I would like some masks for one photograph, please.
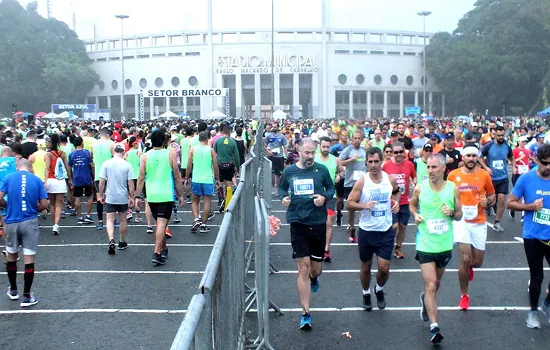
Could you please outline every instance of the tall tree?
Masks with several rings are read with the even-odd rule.
[[[550,63],[548,53],[550,49],[550,26],[547,20],[550,16],[550,0],[478,0],[473,10],[469,12],[459,21],[458,28],[452,33],[439,33],[434,36],[426,51],[428,71],[435,79],[437,84],[446,95],[446,99],[454,110],[465,113],[474,108],[481,110],[489,109],[492,115],[501,114],[501,103],[505,101],[508,113],[513,107],[515,111],[523,109],[531,114],[538,108],[542,108],[546,91],[550,91]]]
[[[1,0],[0,5],[0,32],[5,40],[0,40],[0,111],[7,115],[11,112],[11,104],[16,103],[19,109],[31,112],[48,111],[51,103],[68,102],[78,103],[83,101],[86,94],[100,78],[91,67],[91,62],[86,53],[84,44],[67,25],[54,19],[45,19],[37,14],[36,7],[31,2],[25,10],[16,0]]]

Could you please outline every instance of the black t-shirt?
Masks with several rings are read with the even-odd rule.
[[[23,158],[28,159],[30,155],[31,155],[37,151],[38,151],[37,143],[35,142],[30,142],[30,141],[22,144],[22,154]]]
[[[409,137],[406,136],[402,138],[398,137],[397,141],[403,143],[406,150],[410,150],[414,148],[412,141]]]
[[[445,179],[447,174],[451,172],[453,170],[458,169],[459,165],[459,164],[462,160],[462,157],[460,151],[453,149],[452,151],[448,151],[444,149],[439,152],[439,153],[449,158],[453,159],[453,163],[447,163],[446,168]]]
[[[244,140],[239,140],[235,139],[236,144],[239,155],[240,162],[239,167],[244,163],[245,159],[245,144]]]

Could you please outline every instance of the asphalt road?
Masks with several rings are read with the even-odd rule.
[[[206,234],[190,234],[191,219],[190,205],[186,205],[180,215],[182,223],[172,227],[173,238],[169,240],[169,258],[164,266],[155,266],[151,264],[154,236],[146,234],[145,225],[130,224],[127,239],[130,248],[108,256],[106,231],[97,231],[94,225],[77,225],[76,217],[62,218],[60,236],[51,235],[51,219],[39,219],[42,225],[36,264],[36,271],[32,290],[40,303],[28,309],[21,309],[18,302],[9,300],[5,293],[9,285],[5,270],[1,270],[0,277],[0,349],[12,350],[21,349],[166,349],[170,347],[191,298],[196,292],[222,218],[219,214],[211,222],[211,232]],[[23,263],[19,262],[18,286],[21,294],[23,287]],[[118,228],[115,237],[118,243]]]
[[[270,343],[277,349],[424,349],[432,347],[428,337],[429,325],[420,320],[419,294],[424,290],[418,264],[414,259],[416,226],[409,224],[403,249],[406,258],[402,260],[393,259],[389,280],[385,288],[387,309],[368,312],[362,310],[362,290],[359,279],[359,259],[357,246],[348,242],[345,225],[334,228],[331,263],[324,263],[324,272],[320,278],[321,286],[318,293],[312,294],[311,307],[313,330],[309,332],[299,331],[299,321],[301,310],[296,289],[296,266],[291,256],[289,225],[283,225],[277,236],[273,237],[271,248],[271,260],[280,271],[270,277],[270,299],[284,311],[284,316],[270,312]],[[489,349],[549,349],[550,325],[540,312],[542,330],[530,330],[524,324],[529,307],[527,288],[529,274],[521,240],[521,225],[519,217],[513,220],[506,213],[501,221],[506,232],[498,233],[489,227],[485,262],[482,268],[476,270],[475,280],[471,283],[469,292],[471,309],[467,312],[458,310],[460,295],[457,273],[459,255],[456,248],[443,280],[438,296],[439,311],[439,324],[445,338],[439,348],[452,349],[480,348]],[[284,208],[276,201],[272,201],[272,213],[284,221]],[[255,314],[248,314],[248,322],[252,339],[257,327]],[[349,332],[351,338],[344,336],[344,332]],[[371,289],[376,281],[373,275]],[[489,221],[494,223],[494,215]],[[347,223],[346,213],[343,222]],[[544,286],[549,283],[546,277]]]

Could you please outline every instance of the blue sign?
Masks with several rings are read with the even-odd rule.
[[[411,106],[413,107],[405,107],[405,114],[407,115],[411,115],[420,114],[421,112],[421,111],[420,107],[416,106]]]
[[[95,111],[96,109],[96,105],[94,104],[52,104],[52,110],[78,110]]]
[[[68,111],[69,117],[69,118],[73,118],[74,116],[74,112],[72,111]]]

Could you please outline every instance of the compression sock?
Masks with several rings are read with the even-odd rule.
[[[17,276],[17,263],[18,262],[15,261],[11,262],[7,262],[6,264],[6,268],[11,290],[17,290],[16,278]]]
[[[32,264],[25,264],[24,277],[24,295],[26,295],[30,294],[31,287],[33,282],[34,274],[34,263],[30,263]]]

